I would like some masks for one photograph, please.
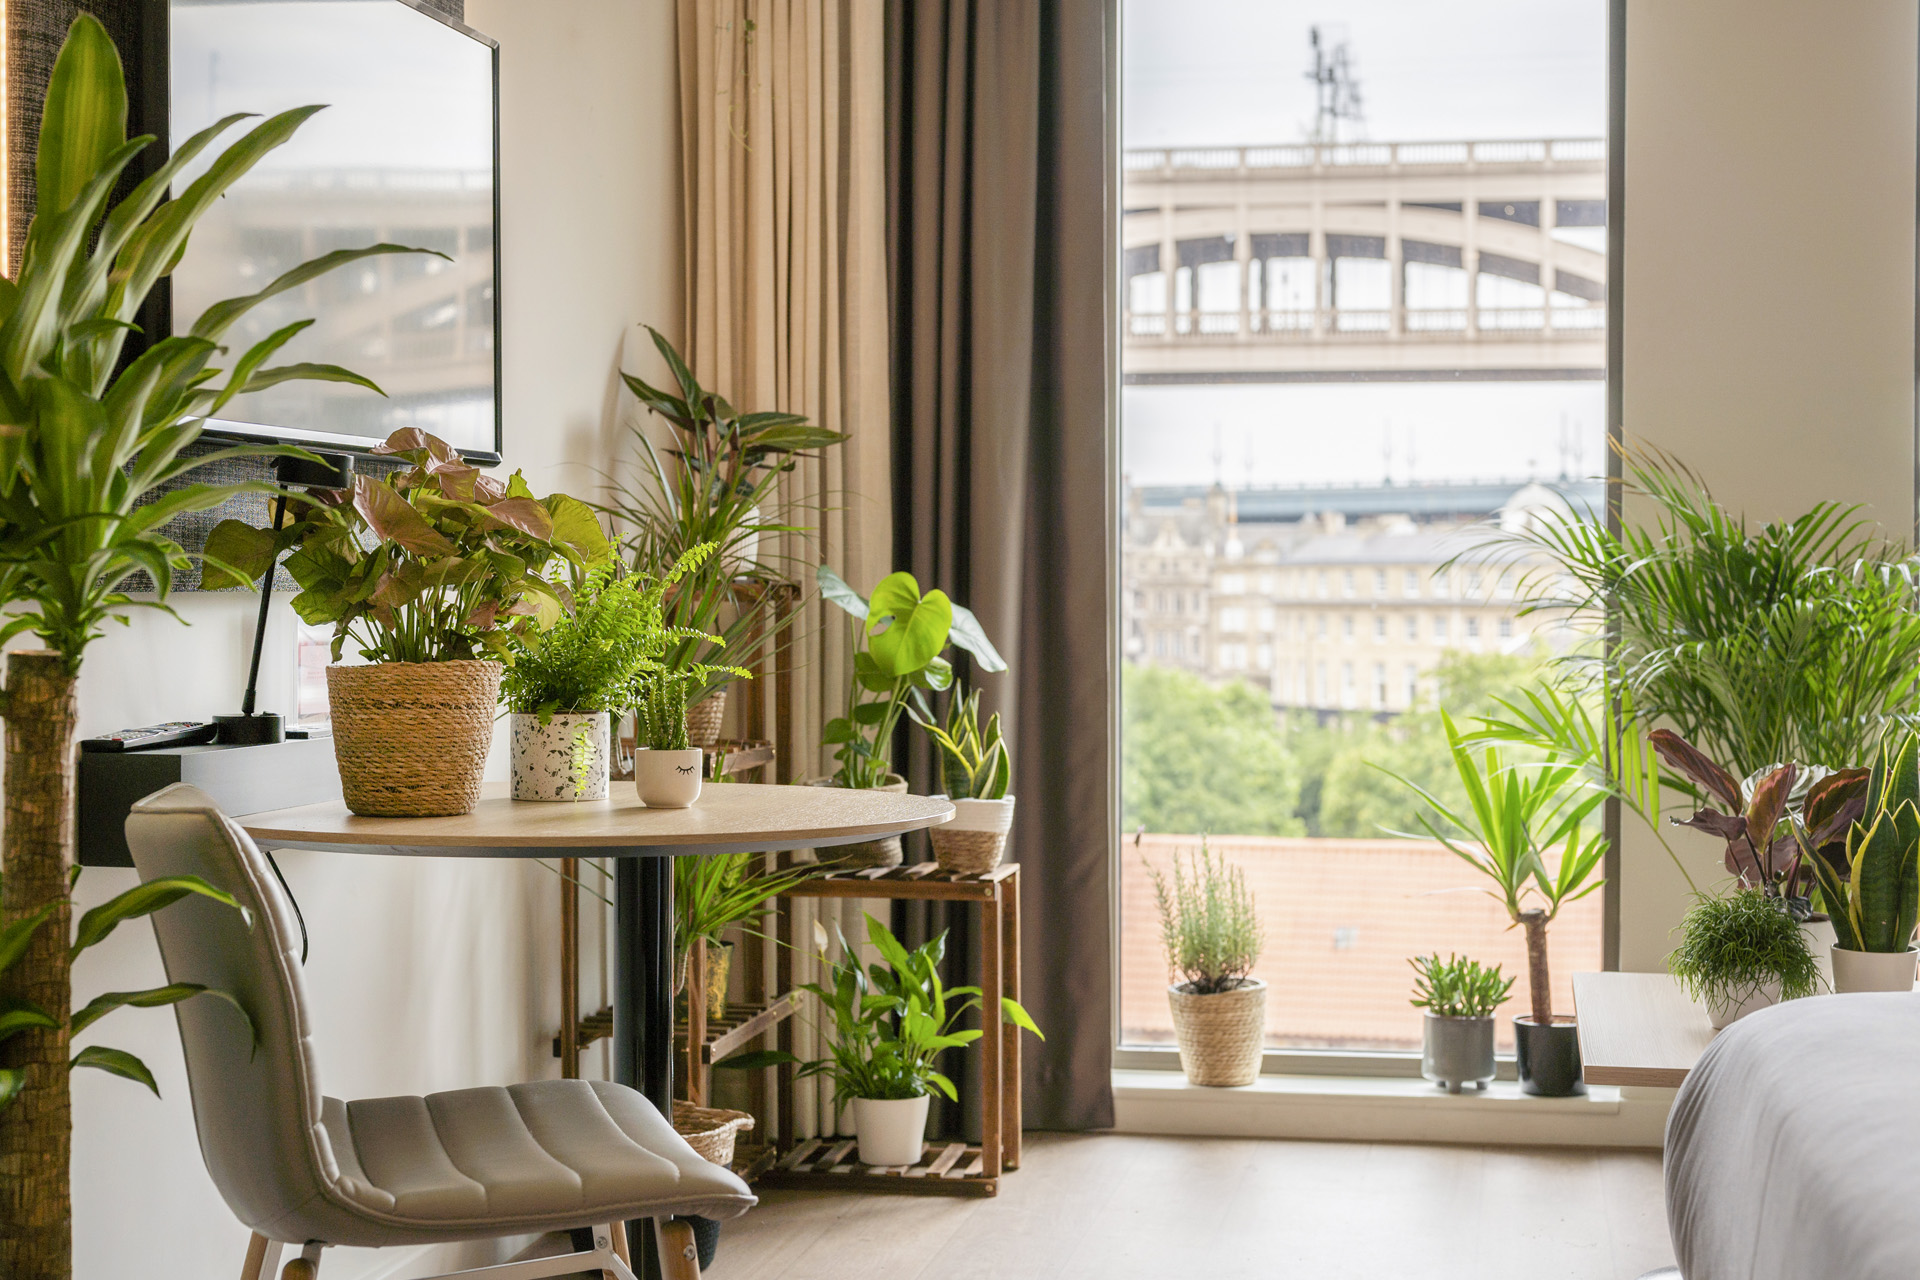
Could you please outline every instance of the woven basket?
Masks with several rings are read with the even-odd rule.
[[[673,1123],[676,1131],[702,1158],[722,1167],[730,1167],[733,1161],[737,1133],[754,1129],[754,1116],[738,1111],[700,1107],[681,1100],[673,1102]]]
[[[492,661],[462,660],[431,663],[389,663],[361,666],[332,666],[327,669],[334,748],[346,804],[353,813],[369,816],[443,816],[469,813],[477,802],[492,736],[502,667]]]
[[[937,865],[943,870],[960,875],[982,875],[998,866],[1002,860],[1007,840],[1007,833],[982,831],[948,830],[941,826],[928,829]]]
[[[1231,991],[1211,994],[1194,994],[1174,985],[1168,991],[1181,1064],[1190,1082],[1197,1085],[1229,1087],[1253,1084],[1260,1072],[1264,1033],[1264,1011],[1267,988],[1265,981],[1251,980]]]
[[[722,688],[688,707],[686,714],[686,728],[690,745],[708,751],[715,746],[719,739],[727,702],[727,690]]]
[[[904,856],[901,840],[898,835],[876,840],[829,846],[816,851],[820,862],[831,863],[837,869],[891,868],[902,864]],[[896,794],[906,794],[908,782],[899,775],[890,773],[888,782],[875,790]],[[805,780],[804,786],[831,787],[838,785],[832,777],[818,777]]]

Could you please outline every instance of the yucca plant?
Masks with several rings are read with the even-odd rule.
[[[1840,866],[1796,824],[1795,835],[1802,840],[1835,931],[1837,946],[1849,951],[1891,953],[1911,949],[1920,915],[1920,735],[1910,734],[1883,747],[1869,777],[1863,812],[1848,833]]]
[[[1595,891],[1604,882],[1594,876],[1606,848],[1605,832],[1583,833],[1583,825],[1606,798],[1606,791],[1586,781],[1579,765],[1554,760],[1542,764],[1508,763],[1494,747],[1477,755],[1444,710],[1442,720],[1454,769],[1469,801],[1465,812],[1458,811],[1417,784],[1383,769],[1424,800],[1430,810],[1419,818],[1425,837],[1437,841],[1494,883],[1486,891],[1503,905],[1514,925],[1523,929],[1528,953],[1530,1006],[1536,1024],[1552,1024],[1552,997],[1547,948],[1548,929],[1562,907]],[[1560,851],[1553,867],[1548,860],[1555,848]],[[1413,833],[1395,832],[1409,838],[1423,838]]]
[[[27,1025],[0,1044],[0,1069],[19,1073],[11,1105],[0,1111],[0,1274],[12,1280],[66,1280],[71,1274],[70,1067],[108,1061],[70,1058],[69,1038],[91,1015],[71,1012],[71,958],[88,940],[72,922],[75,686],[87,645],[136,607],[165,609],[175,575],[192,561],[163,528],[177,514],[215,507],[238,493],[270,486],[191,483],[194,470],[225,458],[299,451],[280,447],[238,446],[187,456],[206,418],[238,395],[299,378],[375,385],[335,365],[267,363],[310,322],[289,324],[231,359],[220,341],[253,306],[359,258],[410,251],[391,244],[337,251],[286,272],[257,293],[210,306],[188,332],[159,339],[121,367],[122,348],[149,293],[179,262],[196,221],[239,179],[321,107],[303,107],[262,120],[224,150],[175,198],[169,184],[245,116],[231,116],[181,142],[156,170],[111,204],[125,169],[154,139],[125,137],[127,98],[119,56],[101,23],[83,13],[71,26],[48,85],[36,162],[38,202],[16,280],[0,283],[0,606],[7,616],[0,639],[31,631],[46,649],[10,654],[0,710],[7,726],[4,783],[9,808],[0,847],[0,929],[36,920],[19,955],[0,978],[0,1001],[16,1015],[35,1008],[55,1025]],[[164,906],[146,885],[89,914],[94,927]],[[158,990],[116,996],[120,1003],[161,1003],[193,993]],[[140,571],[152,578],[154,599],[135,600],[125,586]]]

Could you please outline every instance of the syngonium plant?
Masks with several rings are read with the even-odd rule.
[[[0,833],[0,920],[10,961],[0,972],[0,1063],[12,1101],[0,1111],[0,1269],[11,1280],[66,1280],[71,1274],[71,1067],[96,1066],[143,1078],[135,1060],[103,1049],[71,1053],[71,1037],[114,1006],[166,1004],[198,993],[178,986],[106,995],[73,1010],[71,962],[115,921],[159,909],[179,893],[204,893],[204,884],[141,885],[73,920],[76,683],[88,645],[139,607],[166,610],[174,579],[192,560],[165,529],[170,519],[270,485],[196,483],[194,472],[224,459],[302,452],[282,445],[194,449],[207,418],[241,395],[299,379],[377,386],[337,365],[270,361],[311,322],[290,323],[242,351],[230,353],[222,342],[255,306],[360,258],[421,251],[385,244],[333,252],[291,269],[255,293],[210,305],[185,331],[149,338],[144,350],[122,360],[148,294],[181,262],[196,222],[241,178],[322,107],[301,107],[262,120],[223,148],[174,195],[174,184],[247,116],[232,115],[182,141],[116,202],[129,166],[155,139],[126,137],[127,95],[119,56],[101,23],[83,13],[72,24],[49,79],[35,160],[36,206],[16,278],[0,281],[0,611],[0,639],[32,632],[45,649],[10,651],[4,691],[6,823]],[[151,578],[153,596],[136,599],[126,588],[138,572]]]
[[[1893,953],[1911,949],[1920,912],[1920,735],[1909,734],[1897,741],[1884,744],[1867,782],[1859,816],[1849,827],[1839,859],[1813,841],[1796,821],[1793,831],[1806,845],[1806,856],[1832,921],[1838,946],[1851,951]]]
[[[307,624],[334,624],[333,657],[337,662],[349,637],[372,662],[420,663],[485,658],[508,662],[515,656],[509,631],[546,628],[568,607],[561,588],[542,574],[558,561],[582,572],[607,561],[613,551],[590,507],[563,493],[537,499],[517,471],[504,483],[480,472],[443,441],[416,428],[397,431],[373,451],[409,464],[382,479],[357,475],[353,489],[304,494],[298,518],[276,530],[262,530],[237,521],[223,521],[208,538],[209,551],[250,581],[270,571],[281,551],[293,548],[285,566],[302,589],[291,604]],[[215,567],[212,586],[235,581]]]

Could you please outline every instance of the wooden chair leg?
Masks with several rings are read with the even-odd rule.
[[[663,1280],[699,1280],[700,1274],[697,1249],[691,1224],[678,1220],[656,1219],[654,1232]]]
[[[324,1246],[318,1243],[309,1243],[302,1251],[300,1256],[289,1261],[282,1273],[281,1280],[317,1280],[321,1253]]]
[[[282,1247],[279,1242],[271,1241],[255,1232],[250,1239],[244,1264],[241,1280],[273,1280],[277,1268]]]
[[[624,1220],[609,1224],[607,1231],[607,1238],[614,1255],[631,1270],[632,1263]],[[603,1280],[619,1280],[619,1276],[614,1270],[604,1268],[599,1272]]]

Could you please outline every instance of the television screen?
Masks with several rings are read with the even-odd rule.
[[[241,397],[228,405],[214,429],[247,436],[355,447],[374,445],[398,428],[420,426],[481,461],[499,458],[495,48],[489,41],[399,0],[170,0],[169,140],[177,142],[232,112],[270,114],[306,104],[329,104],[235,185],[200,222],[171,283],[172,332],[181,333],[214,301],[257,291],[288,268],[332,250],[388,242],[437,250],[447,257],[387,255],[354,263],[264,303],[227,337],[235,352],[298,319],[316,320],[273,358],[274,365],[306,360],[342,365],[379,383],[386,398],[347,384],[300,381]],[[218,144],[175,182],[176,193],[202,172]],[[243,122],[222,137],[229,142],[253,122]]]

